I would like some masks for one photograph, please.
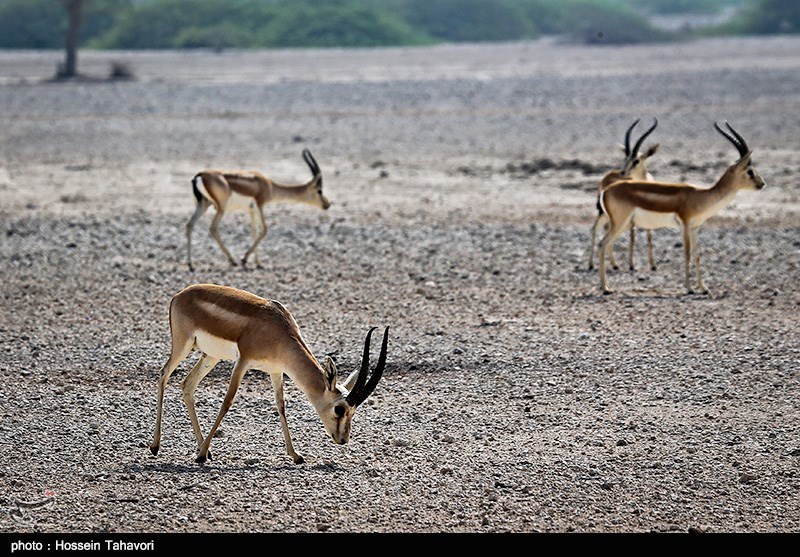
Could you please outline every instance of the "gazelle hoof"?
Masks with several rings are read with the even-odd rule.
[[[205,463],[207,459],[206,455],[200,455],[196,458],[195,462],[199,464],[203,464]]]
[[[603,295],[609,295],[613,293],[613,291],[608,289],[604,289],[603,291]]]
[[[296,455],[292,457],[295,464],[302,464],[305,462],[304,458],[300,455]]]
[[[158,446],[150,446],[150,450],[152,454],[152,455],[156,456],[158,452],[160,447]]]

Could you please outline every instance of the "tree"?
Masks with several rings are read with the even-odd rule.
[[[60,67],[58,73],[58,78],[68,78],[77,76],[77,52],[80,35],[80,30],[82,23],[82,16],[83,0],[60,0],[68,15],[68,26],[66,34],[65,45],[66,54],[64,63]]]

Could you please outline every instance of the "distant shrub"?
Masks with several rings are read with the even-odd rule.
[[[407,0],[403,9],[409,24],[440,40],[451,41],[499,41],[516,40],[535,37],[538,33],[538,29],[519,2],[511,0]]]
[[[132,67],[129,63],[120,61],[112,61],[108,79],[115,80],[131,80],[135,79],[135,75],[133,71]]]
[[[737,34],[741,33],[752,34],[779,34],[800,33],[800,0],[754,0],[743,9],[741,15],[728,24],[720,27],[721,32]]]
[[[667,32],[654,28],[644,16],[626,10],[599,6],[587,0],[583,2],[576,2],[572,7],[571,13],[575,21],[574,27],[569,34],[575,41],[590,44],[627,44],[656,42],[672,40],[675,36]]]

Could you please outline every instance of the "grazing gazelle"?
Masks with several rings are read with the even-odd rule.
[[[299,387],[319,415],[327,432],[336,444],[346,444],[350,437],[351,422],[356,408],[370,396],[381,377],[386,363],[388,326],[384,332],[381,350],[376,367],[368,379],[371,328],[366,337],[361,367],[350,374],[342,385],[338,383],[335,364],[329,357],[322,367],[309,350],[292,315],[279,302],[262,298],[248,292],[229,287],[210,284],[200,284],[187,287],[172,298],[169,311],[171,338],[171,355],[162,369],[158,385],[156,427],[150,450],[155,456],[160,448],[162,412],[164,391],[172,371],[196,348],[201,352],[201,357],[181,383],[184,401],[187,407],[198,446],[196,462],[203,463],[210,457],[209,446],[224,416],[232,404],[245,372],[250,368],[270,373],[287,452],[296,464],[304,460],[294,449],[286,420],[283,387],[285,374]],[[229,386],[215,422],[207,436],[203,436],[195,409],[194,394],[198,384],[220,360],[235,360]]]
[[[620,181],[603,191],[600,197],[600,203],[610,219],[610,227],[600,244],[600,277],[602,290],[606,294],[611,293],[606,274],[606,258],[614,240],[634,222],[646,228],[681,227],[683,232],[685,268],[685,287],[689,293],[694,293],[690,281],[690,265],[693,257],[696,271],[698,288],[701,293],[709,293],[701,277],[697,232],[700,226],[709,218],[728,205],[734,198],[738,191],[743,189],[760,190],[766,183],[751,165],[752,152],[741,135],[726,122],[729,133],[724,130],[715,122],[714,127],[737,148],[740,158],[726,170],[713,187],[705,188],[686,183],[651,182],[645,181]]]
[[[608,172],[599,183],[597,203],[598,214],[591,230],[591,243],[588,269],[593,271],[597,230],[608,221],[608,217],[603,210],[599,200],[601,192],[610,185],[621,180],[653,180],[652,176],[647,170],[646,160],[657,152],[659,144],[652,145],[643,154],[639,154],[639,150],[644,141],[657,127],[658,122],[655,117],[653,124],[638,140],[632,149],[630,143],[631,133],[640,120],[635,120],[625,133],[625,143],[622,147],[625,153],[625,158],[620,170],[613,170]],[[629,268],[634,271],[635,222],[632,224],[630,233]],[[648,253],[651,269],[655,270],[655,265],[652,246],[652,231],[647,229]],[[612,265],[616,270],[617,266],[612,249],[610,256]]]
[[[280,184],[255,171],[245,171],[207,170],[197,173],[192,179],[193,192],[196,199],[196,209],[186,226],[188,267],[193,270],[191,254],[191,235],[197,220],[213,205],[216,211],[210,226],[210,232],[233,267],[237,264],[223,242],[218,229],[219,223],[226,212],[249,212],[252,226],[253,243],[241,260],[241,265],[245,265],[249,256],[253,254],[257,266],[261,268],[261,262],[256,249],[267,233],[267,227],[263,211],[265,203],[288,202],[307,204],[324,210],[328,209],[331,203],[322,192],[323,182],[320,168],[308,149],[304,149],[301,155],[313,174],[312,180],[304,184],[292,185]]]

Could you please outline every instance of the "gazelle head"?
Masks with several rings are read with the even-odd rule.
[[[752,152],[741,135],[726,121],[725,125],[731,133],[723,129],[715,121],[714,126],[716,130],[732,143],[736,148],[739,153],[740,157],[726,172],[725,176],[734,181],[737,189],[762,190],[765,186],[765,181],[752,166],[751,162]]]
[[[319,208],[326,211],[332,203],[327,199],[323,193],[323,180],[320,168],[310,151],[307,148],[302,151],[302,157],[311,170],[313,177],[307,188],[305,203]]]
[[[380,354],[376,367],[369,378],[369,355],[371,335],[375,328],[370,329],[366,337],[361,367],[350,374],[343,384],[337,384],[337,372],[335,364],[329,356],[324,366],[326,390],[316,408],[326,430],[335,444],[345,444],[349,442],[352,418],[357,407],[367,399],[374,390],[381,377],[385,367],[389,328],[387,327],[384,333]]]
[[[658,124],[657,120],[654,116],[654,121],[652,125],[638,140],[632,148],[630,143],[632,131],[640,121],[638,118],[628,129],[625,136],[625,143],[622,147],[626,157],[620,169],[623,176],[628,176],[635,180],[642,180],[647,179],[647,171],[646,160],[657,152],[659,144],[651,145],[645,152],[640,154],[639,151],[645,139],[654,131]]]

